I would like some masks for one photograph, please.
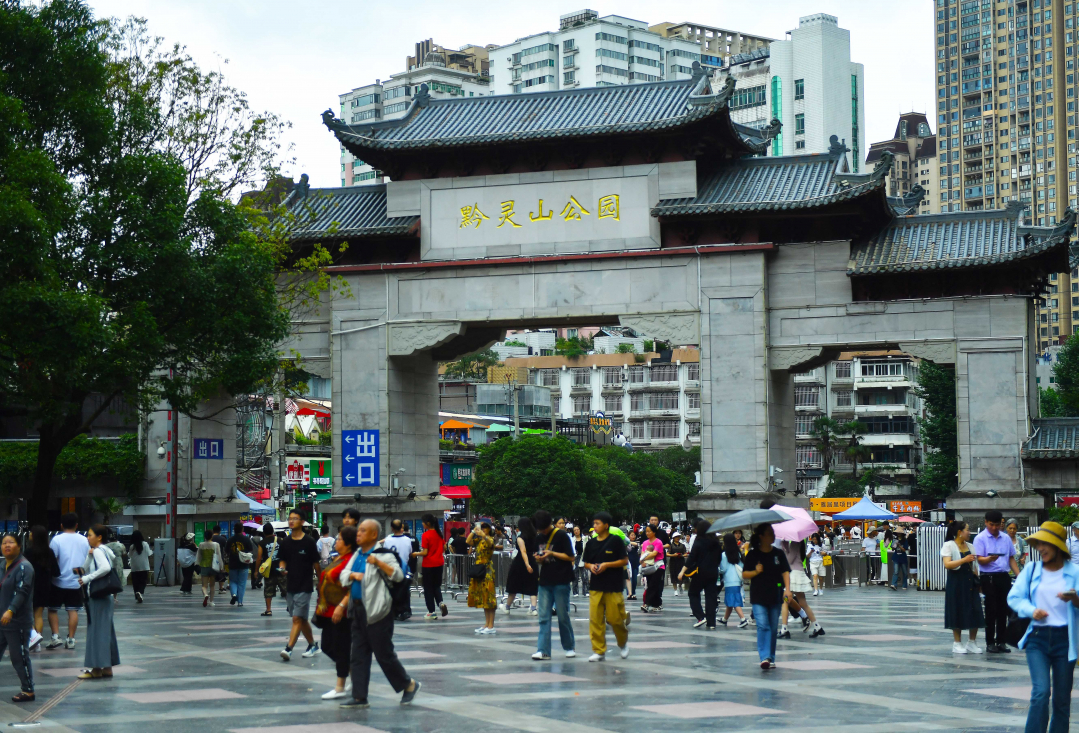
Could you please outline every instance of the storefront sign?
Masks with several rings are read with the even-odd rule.
[[[295,461],[291,464],[287,465],[286,470],[286,484],[302,484],[304,477],[304,466],[301,466],[298,462]]]
[[[310,485],[312,489],[332,489],[332,462],[328,459],[319,459],[317,460],[311,460],[309,465]]]
[[[850,508],[860,501],[860,498],[810,498],[810,510],[828,513],[841,512]]]
[[[902,515],[913,514],[922,512],[922,502],[911,500],[893,500],[889,502],[889,510],[894,513]]]
[[[223,460],[223,439],[214,439],[196,438],[193,440],[194,448],[194,458],[199,459],[204,459]]]
[[[597,434],[601,433],[609,435],[612,429],[612,419],[605,416],[604,412],[600,411],[596,411],[589,419],[589,424],[593,433]]]
[[[442,466],[442,484],[449,486],[470,486],[474,473],[474,464],[467,464],[445,463]]]

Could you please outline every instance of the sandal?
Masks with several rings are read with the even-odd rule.
[[[12,702],[18,703],[23,702],[30,702],[36,700],[35,694],[31,692],[20,692],[20,693],[12,697]]]
[[[272,616],[272,612],[271,611],[267,611],[260,614],[261,616],[266,617]]]

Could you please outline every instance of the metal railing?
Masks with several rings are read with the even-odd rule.
[[[940,552],[945,540],[946,528],[939,526],[922,526],[917,531],[916,540],[917,554],[919,562],[916,579],[918,590],[944,590],[946,585],[946,572]]]

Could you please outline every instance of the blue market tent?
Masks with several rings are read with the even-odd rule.
[[[873,503],[869,498],[865,496],[853,506],[845,511],[833,514],[833,521],[854,520],[888,520],[895,519],[898,515],[881,508]]]
[[[234,487],[235,498],[247,504],[249,508],[249,513],[255,515],[276,515],[276,511],[272,508],[265,505],[247,496]]]

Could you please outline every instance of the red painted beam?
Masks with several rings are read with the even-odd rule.
[[[704,245],[696,247],[680,247],[645,250],[558,255],[518,256],[461,260],[429,261],[373,264],[365,265],[341,265],[325,267],[326,271],[339,274],[352,273],[444,268],[506,266],[510,265],[556,263],[562,262],[657,257],[703,254],[715,254],[773,250],[777,246],[772,243],[755,243],[742,245]]]

